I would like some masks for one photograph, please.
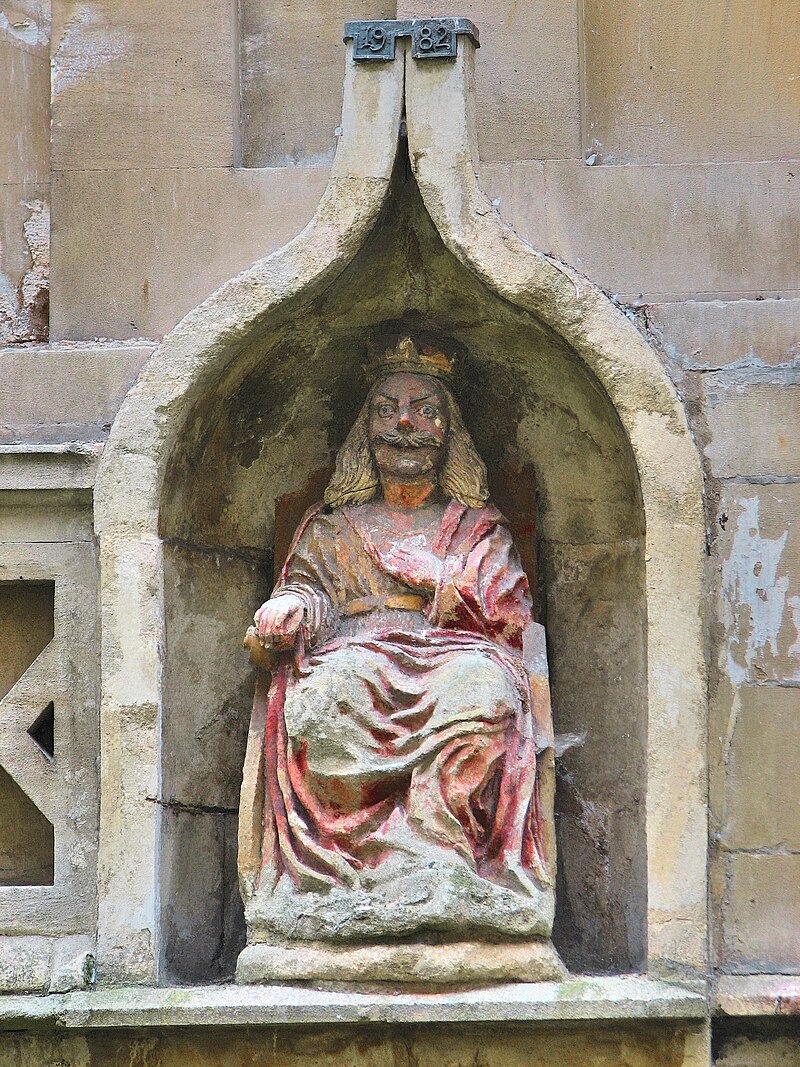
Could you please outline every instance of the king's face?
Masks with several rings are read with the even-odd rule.
[[[372,451],[380,473],[401,480],[412,481],[432,471],[438,471],[444,461],[449,426],[444,393],[437,379],[426,375],[409,373],[396,373],[388,376],[379,383],[372,396],[370,411],[369,434]]]

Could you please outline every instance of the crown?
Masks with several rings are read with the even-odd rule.
[[[425,374],[446,381],[451,381],[454,375],[456,361],[454,357],[447,354],[436,344],[420,339],[416,341],[407,334],[369,345],[367,359],[363,368],[370,384],[389,374],[403,372]]]

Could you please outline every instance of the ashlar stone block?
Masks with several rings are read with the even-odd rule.
[[[3,102],[0,112],[0,185],[17,185],[29,182],[47,183],[49,179],[50,145],[49,131],[50,119],[49,27],[43,18],[39,23],[23,11],[5,10],[8,5],[4,5],[4,15],[7,21],[0,39],[0,98]]]
[[[796,209],[800,175],[793,163],[733,163],[727,165],[588,167],[582,163],[553,159],[545,164],[549,245],[547,249],[626,302],[670,300],[694,296],[725,298],[795,294],[800,286],[800,217]]]
[[[736,696],[730,750],[727,766],[727,795],[721,839],[726,847],[733,849],[770,849],[800,852],[800,790],[796,789],[797,769],[800,764],[800,687],[744,686]]]
[[[45,346],[0,349],[0,376],[8,388],[8,397],[0,413],[0,441],[57,442],[96,440],[105,436],[120,404],[154,346],[96,344],[84,348]]]
[[[721,478],[776,478],[800,476],[800,371],[773,372],[741,370],[702,375],[700,386],[708,442],[705,449],[713,474]]]
[[[710,370],[743,367],[792,366],[800,360],[800,299],[774,299],[758,300],[692,300],[647,305],[648,323],[669,358],[686,370]]]
[[[54,0],[52,44],[52,151],[54,170],[100,170],[148,167],[226,167],[234,164],[236,152],[236,5],[231,1],[200,0],[191,5],[159,0],[141,0],[127,5],[101,0],[89,4],[76,0]]]
[[[711,0],[699,5],[689,0],[673,0],[668,5],[655,0],[586,0],[582,8],[586,153],[600,163],[728,161],[796,158],[800,152],[800,64],[797,43],[800,27],[800,8],[791,0],[735,6],[724,0]]]
[[[727,898],[723,906],[724,968],[736,972],[797,973],[800,956],[800,927],[796,922],[800,909],[800,853],[761,854],[747,852],[731,854],[728,858],[728,879]]]
[[[60,172],[53,177],[54,206],[51,339],[70,339],[160,337],[220,284],[295,237],[313,215],[328,177],[328,167],[266,170],[181,169]]]

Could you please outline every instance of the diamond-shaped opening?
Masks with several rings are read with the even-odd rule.
[[[52,885],[54,881],[54,827],[6,771],[0,768],[0,863],[0,886]]]
[[[54,732],[55,728],[54,713],[54,704],[52,700],[43,710],[28,730],[29,735],[49,759],[54,758]]]
[[[0,700],[5,696],[54,637],[54,597],[55,583],[19,580],[0,582],[0,647],[3,651],[0,657]]]

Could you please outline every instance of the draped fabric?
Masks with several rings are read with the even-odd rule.
[[[522,655],[524,634],[532,624],[532,605],[527,580],[501,515],[493,508],[469,509],[453,501],[444,510],[436,537],[409,536],[403,563],[397,564],[396,539],[382,543],[367,528],[361,508],[312,509],[301,524],[273,597],[290,590],[304,601],[306,619],[294,650],[275,671],[269,694],[264,750],[266,792],[260,894],[263,909],[270,892],[285,903],[292,897],[359,892],[366,929],[379,932],[381,907],[401,885],[413,884],[428,903],[418,905],[418,924],[451,928],[455,919],[437,920],[436,885],[419,889],[422,867],[464,886],[489,914],[509,912],[522,897],[528,899],[524,930],[534,929],[539,913],[534,905],[549,889],[536,787],[537,724],[550,714],[546,682],[533,688]],[[436,584],[419,612],[380,607],[386,597],[420,591],[411,556],[425,566],[435,557]],[[379,606],[362,614],[348,616],[347,605],[370,596]]]

